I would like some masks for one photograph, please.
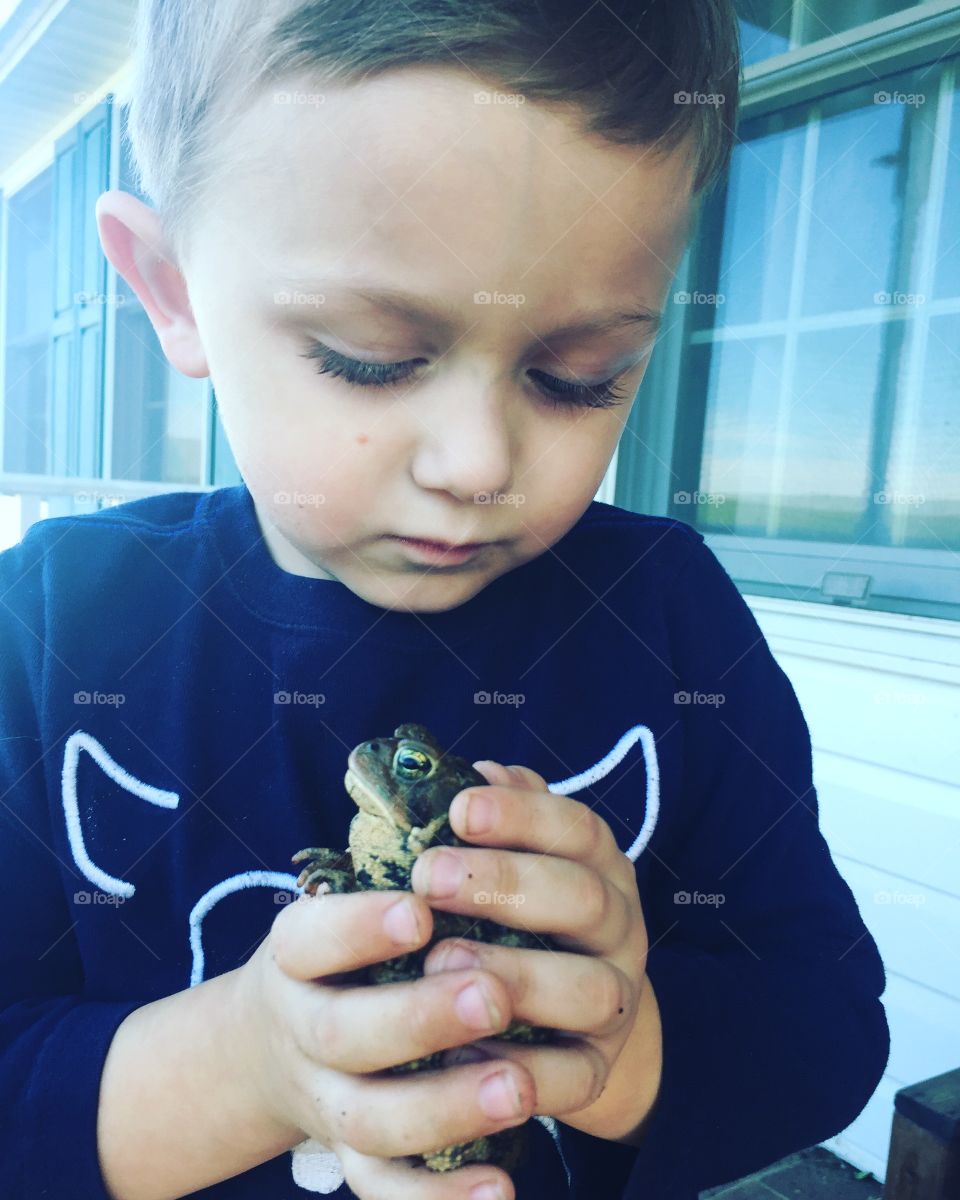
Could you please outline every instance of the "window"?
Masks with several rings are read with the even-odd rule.
[[[3,385],[3,470],[13,473],[46,473],[50,451],[50,429],[47,403],[53,276],[52,219],[52,169],[48,169],[8,200],[8,254],[4,310],[6,314],[5,342],[6,356]]]
[[[141,302],[123,278],[114,272],[116,302],[114,396],[112,446],[112,478],[197,484],[207,482],[205,419],[209,405],[209,380],[186,377],[169,364]],[[120,128],[120,188],[147,202],[135,185],[125,132],[126,108],[117,109]]]
[[[737,0],[736,7],[739,16],[744,68],[794,48],[849,31],[865,24],[915,6],[920,0]]]
[[[751,116],[747,105],[729,179],[703,202],[699,226],[677,278],[668,348],[659,347],[637,401],[638,417],[620,454],[635,459],[618,482],[617,502],[636,509],[666,512],[699,528],[744,592],[960,619],[960,60],[953,58],[882,74],[854,86],[827,89],[816,99]],[[678,397],[671,419],[650,415],[666,395]],[[657,496],[644,476],[658,473],[668,485]]]

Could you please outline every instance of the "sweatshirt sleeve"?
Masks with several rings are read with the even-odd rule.
[[[0,913],[0,1113],[0,1195],[11,1198],[81,1196],[86,1200],[109,1200],[99,1166],[96,1127],[100,1077],[108,1046],[119,1023],[141,1003],[83,999],[84,974],[62,880],[75,878],[77,888],[85,885],[72,863],[59,862],[54,846],[46,778],[59,772],[44,769],[46,755],[59,752],[41,736],[37,714],[41,696],[44,653],[41,537],[29,534],[24,542],[0,554]]]
[[[672,650],[677,678],[676,708],[684,767],[681,819],[651,864],[650,903],[644,908],[650,939],[647,969],[661,1012],[664,1055],[661,1087],[622,1197],[693,1197],[698,1190],[733,1180],[840,1132],[861,1112],[882,1076],[889,1052],[889,1032],[882,1002],[886,975],[877,948],[820,832],[809,731],[791,683],[775,660],[748,605],[708,545],[701,541],[675,580],[670,606]]]

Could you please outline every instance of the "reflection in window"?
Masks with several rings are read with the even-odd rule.
[[[206,380],[188,378],[172,367],[164,355],[145,310],[124,280],[117,276],[117,292],[121,302],[117,305],[113,437],[113,478],[196,483],[204,482],[202,429],[206,407]]]
[[[797,0],[798,16],[798,40],[802,45],[835,35],[915,6],[921,0],[841,0]]]
[[[7,295],[4,299],[6,356],[3,401],[3,469],[8,472],[43,474],[48,471],[49,437],[48,406],[48,361],[53,307],[52,188],[52,167],[10,198],[8,209]]]
[[[204,425],[208,412],[208,380],[187,378],[167,361],[154,330],[136,294],[118,274],[116,282],[117,295],[112,467],[112,478],[197,484],[206,483]],[[146,201],[135,186],[126,137],[122,135],[120,187]],[[125,123],[126,109],[120,108],[121,120]]]
[[[738,0],[736,7],[740,20],[741,41],[743,66],[749,66],[784,52],[791,47],[792,0]]]
[[[740,25],[743,65],[748,67],[794,48],[834,36],[915,6],[921,0],[736,0],[735,5]]]
[[[955,65],[939,63],[833,96],[813,106],[744,123],[727,187],[707,199],[691,277],[705,303],[688,308],[677,456],[678,484],[699,501],[681,509],[675,496],[674,514],[706,530],[750,536],[945,550],[960,549],[960,112]],[[682,457],[696,452],[698,427],[703,429],[702,459],[691,466]]]

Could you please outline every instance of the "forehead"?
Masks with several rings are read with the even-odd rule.
[[[501,289],[531,295],[555,293],[559,280],[582,280],[576,298],[608,302],[619,283],[634,298],[638,281],[651,280],[651,306],[675,269],[691,215],[690,189],[694,171],[686,143],[666,156],[651,147],[617,145],[583,131],[575,106],[534,104],[509,95],[463,69],[415,67],[395,70],[359,84],[325,86],[304,74],[267,89],[238,118],[221,150],[230,165],[216,200],[216,218],[224,237],[247,247],[249,269],[261,273],[376,276],[396,281],[415,277],[422,288],[452,292]],[[601,291],[589,292],[591,278]]]

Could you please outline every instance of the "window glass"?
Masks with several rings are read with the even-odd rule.
[[[140,300],[119,274],[116,278],[116,340],[112,462],[113,478],[198,484],[207,482],[203,431],[208,412],[208,380],[185,377],[168,362]],[[145,200],[135,186],[127,139],[122,136],[120,187]],[[121,126],[125,127],[126,109],[120,108]]]
[[[960,220],[960,142],[955,61],[895,75],[807,106],[792,128],[784,113],[744,123],[727,189],[708,197],[692,262],[693,294],[723,302],[695,304],[687,312],[674,464],[676,485],[695,500],[674,500],[672,512],[700,528],[770,539],[795,539],[911,549],[960,550]]]
[[[790,280],[797,235],[805,129],[782,120],[777,127],[739,147],[731,165],[726,204],[706,208],[702,227],[704,239],[717,250],[716,279],[708,291],[679,298],[689,303],[693,330],[712,325],[743,325],[765,320],[783,319],[787,316]],[[751,280],[751,286],[726,287],[727,281]]]
[[[901,104],[873,103],[874,86],[855,109],[820,116],[815,159],[815,179],[808,199],[811,221],[803,270],[803,316],[873,307],[877,293],[895,290],[899,276],[897,256],[902,235],[904,166],[911,121],[924,119],[922,109]]]
[[[797,0],[798,11],[799,41],[804,44],[832,36],[915,6],[918,0],[838,0]]]
[[[782,53],[791,47],[792,0],[737,0],[736,9],[739,17],[743,63],[745,67]]]
[[[709,373],[708,390],[709,400],[704,429],[704,468],[699,492],[674,495],[679,517],[706,529],[726,532],[763,533],[769,518],[772,471],[777,441],[778,389],[783,370],[784,339],[780,337],[726,339],[711,347],[698,347],[695,352]],[[684,516],[685,506],[690,505],[689,515]]]
[[[960,87],[954,91],[948,117],[950,129],[945,142],[945,166],[946,174],[944,202],[940,222],[942,232],[939,241],[933,293],[934,299],[945,299],[960,300]]]
[[[35,180],[10,198],[8,208],[8,257],[6,279],[7,293],[3,307],[6,314],[5,340],[3,470],[16,473],[44,473],[48,468],[49,440],[48,398],[49,345],[53,306],[52,189],[52,168],[48,168]]]
[[[743,65],[748,67],[785,52],[795,47],[825,39],[913,7],[922,0],[736,0],[735,6],[739,19]]]
[[[915,398],[916,411],[901,411],[893,433],[889,473],[882,511],[888,543],[936,549],[960,549],[960,361],[960,311],[930,319],[923,372]]]

